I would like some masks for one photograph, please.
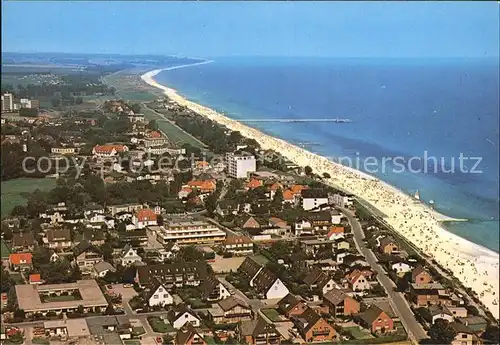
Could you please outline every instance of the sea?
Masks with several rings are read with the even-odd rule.
[[[445,227],[452,232],[499,253],[499,59],[390,59],[368,58],[356,59],[271,57],[232,57],[215,59],[212,63],[162,71],[154,78],[161,84],[175,89],[186,98],[221,112],[234,119],[248,121],[248,125],[341,163],[372,174],[411,195],[418,193],[423,202],[432,204],[437,211],[451,217],[469,220],[465,222],[446,223]],[[292,122],[297,119],[348,119],[350,122]]]

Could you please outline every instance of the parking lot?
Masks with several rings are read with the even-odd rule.
[[[129,300],[138,294],[137,293],[133,287],[124,287],[123,284],[109,284],[111,285],[106,285],[106,289],[111,293],[109,294],[121,295],[123,300]],[[108,288],[111,287],[111,289]]]
[[[245,257],[241,257],[223,258],[222,256],[216,255],[215,259],[214,261],[209,263],[216,274],[217,273],[228,273],[231,271],[236,271],[245,259]]]

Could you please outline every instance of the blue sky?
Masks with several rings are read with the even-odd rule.
[[[203,57],[234,56],[305,56],[352,57],[499,57],[499,4],[494,2],[330,2],[125,2],[113,1],[107,2],[10,2],[2,1],[2,51],[146,54],[173,54]]]

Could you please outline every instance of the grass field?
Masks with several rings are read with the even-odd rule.
[[[106,76],[101,80],[109,86],[114,87],[117,91],[117,98],[134,101],[152,101],[162,96],[161,91],[158,90],[146,84],[141,80],[139,71],[120,71]]]
[[[344,329],[346,330],[357,340],[371,339],[374,338],[368,331],[359,329],[359,327],[349,327]]]
[[[158,317],[151,317],[147,319],[150,325],[153,330],[153,331],[161,333],[162,333],[172,332],[176,330],[169,324],[166,324],[163,320]]]
[[[22,196],[22,193],[30,193],[38,189],[45,191],[51,190],[55,185],[56,179],[41,178],[39,179],[21,178],[10,180],[1,182],[1,218],[9,215],[13,208],[18,205],[24,205],[26,202],[26,198]]]
[[[143,105],[141,112],[143,112],[145,116],[148,120],[156,120],[159,128],[172,142],[179,146],[182,146],[182,144],[187,143],[195,147],[202,148],[206,148],[206,145],[194,137],[184,131],[176,125],[164,119],[161,115]]]
[[[273,322],[277,322],[281,320],[282,318],[278,311],[274,309],[262,309],[261,311],[269,320]]]
[[[11,252],[10,248],[9,248],[6,244],[2,239],[1,244],[0,250],[1,254],[1,259],[8,259],[9,255]]]

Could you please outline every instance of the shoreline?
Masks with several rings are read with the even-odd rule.
[[[163,86],[155,81],[154,77],[163,70],[168,70],[213,62],[212,61],[149,71],[140,77],[144,82],[163,91],[165,95],[173,101],[232,130],[240,132],[243,136],[257,140],[263,149],[272,149],[278,151],[293,162],[301,166],[309,165],[319,174],[326,172],[333,177],[322,182],[356,195],[387,216],[385,220],[395,231],[418,248],[425,254],[436,260],[443,268],[451,270],[456,278],[460,280],[464,286],[471,288],[490,311],[495,318],[499,319],[499,309],[493,302],[498,302],[499,290],[499,254],[492,250],[470,241],[448,231],[441,225],[445,221],[460,221],[439,213],[423,203],[416,200],[398,188],[368,174],[331,161],[324,157],[289,143],[284,140],[270,136],[256,129],[229,118],[209,108],[191,101],[179,95],[176,90]]]

